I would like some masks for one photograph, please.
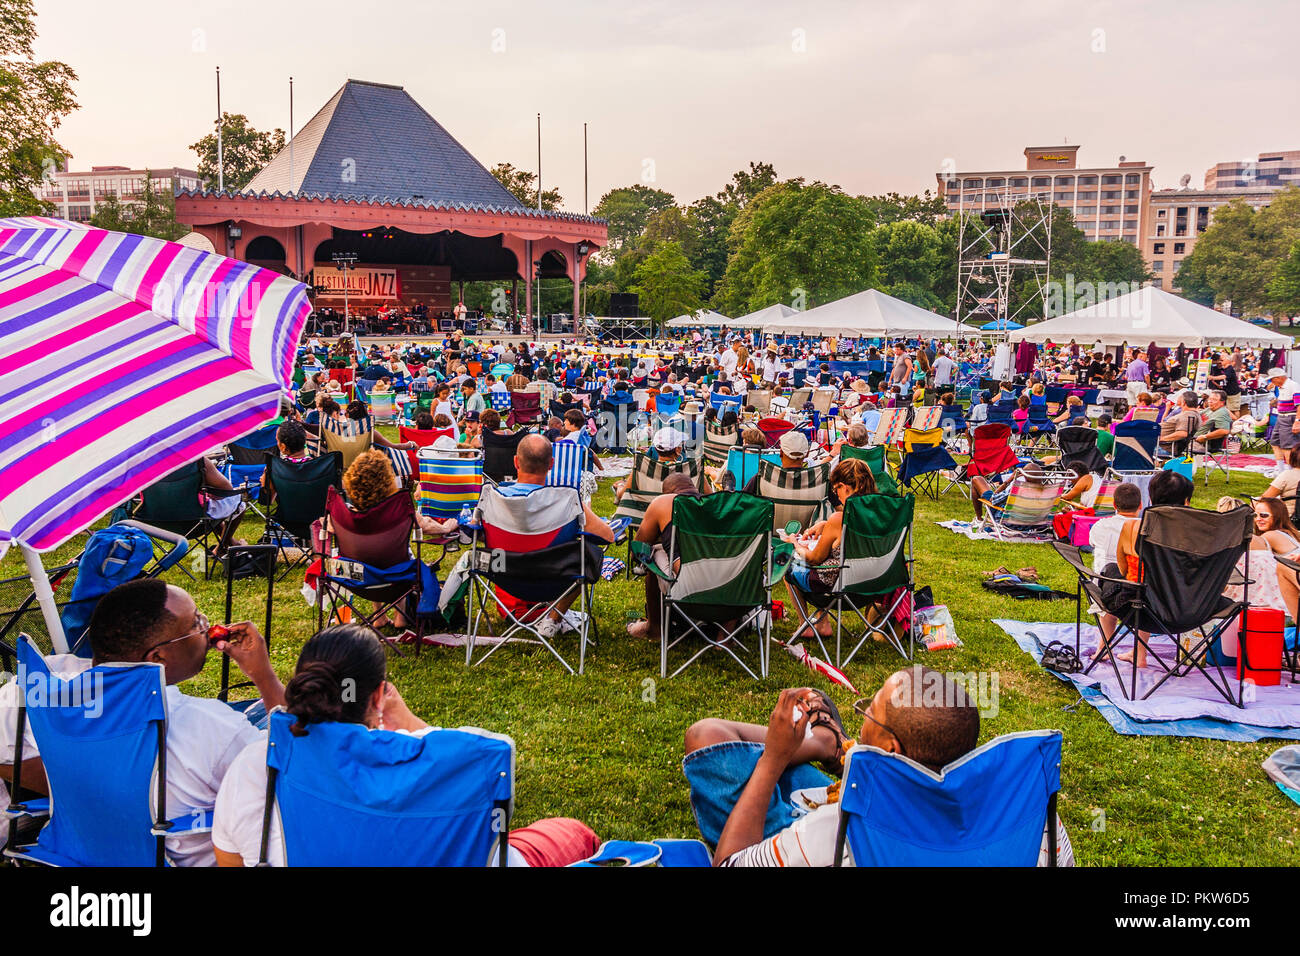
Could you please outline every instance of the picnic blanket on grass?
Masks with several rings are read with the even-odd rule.
[[[1050,542],[1053,536],[1050,529],[1045,529],[1040,533],[1027,530],[1023,532],[1014,532],[1007,527],[1002,538],[980,521],[970,521],[950,520],[936,523],[940,527],[973,540],[999,541],[1005,543],[1024,543],[1041,544]]]
[[[1227,703],[1199,672],[1167,681],[1153,696],[1145,700],[1126,700],[1120,691],[1114,672],[1108,665],[1101,665],[1089,675],[1051,673],[1073,684],[1084,701],[1098,710],[1117,732],[1127,735],[1178,736],[1238,741],[1254,741],[1264,739],[1300,739],[1300,684],[1293,684],[1284,672],[1280,686],[1256,688],[1256,698],[1243,709]],[[993,621],[1037,661],[1041,661],[1042,649],[1055,640],[1074,646],[1075,627],[1074,623],[1028,622],[999,619]],[[1086,662],[1100,642],[1099,630],[1090,624],[1081,631],[1080,657]],[[1174,659],[1174,641],[1163,635],[1152,635],[1151,646],[1167,660]],[[1164,673],[1153,663],[1138,678],[1139,696]],[[1131,677],[1131,666],[1120,661],[1120,672],[1127,681]]]

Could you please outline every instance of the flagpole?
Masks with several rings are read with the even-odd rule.
[[[216,66],[217,126],[217,154],[218,176],[218,192],[224,191],[224,176],[222,123],[220,76],[220,67]]]
[[[294,148],[293,144],[294,128],[294,112],[293,77],[289,76],[289,185],[288,192],[294,192]]]

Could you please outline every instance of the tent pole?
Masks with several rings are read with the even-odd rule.
[[[32,581],[34,591],[49,633],[55,653],[66,654],[70,652],[50,583],[39,554],[27,545],[19,543]]]

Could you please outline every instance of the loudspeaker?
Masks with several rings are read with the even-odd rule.
[[[638,301],[638,295],[633,293],[612,293],[610,297],[609,315],[613,318],[634,318],[639,316]]]

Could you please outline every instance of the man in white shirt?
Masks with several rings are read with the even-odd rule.
[[[738,356],[731,344],[729,342],[726,347],[722,352],[719,359],[720,365],[729,380],[733,378],[738,364]]]
[[[171,819],[194,809],[213,808],[224,773],[242,750],[262,734],[244,714],[220,700],[185,696],[176,686],[201,672],[209,650],[209,623],[186,592],[157,579],[144,579],[121,585],[99,600],[87,631],[94,656],[93,661],[68,655],[48,658],[51,669],[66,679],[96,664],[147,662],[162,664],[165,672],[168,726],[166,763],[167,775],[166,812]],[[252,623],[230,624],[226,638],[216,642],[215,648],[231,657],[257,688],[266,711],[283,703],[283,688],[270,663],[265,641]],[[15,747],[18,686],[12,681],[0,690],[0,778],[11,781]],[[194,833],[166,839],[170,861],[179,866],[214,866],[215,860],[209,833]],[[24,739],[22,786],[40,793],[48,792],[43,764],[29,724]]]
[[[934,381],[935,387],[947,386],[952,384],[952,374],[955,364],[945,351],[940,353],[933,363]]]
[[[823,694],[808,688],[783,690],[768,727],[715,719],[698,722],[686,731],[684,770],[692,787],[691,802],[703,831],[724,811],[727,819],[716,839],[715,866],[833,867],[839,820],[839,798],[824,786],[802,786],[790,773],[815,760],[838,765],[850,742]],[[864,718],[857,743],[901,754],[937,772],[975,748],[979,734],[979,710],[964,689],[942,674],[919,665],[893,673],[873,698],[862,698],[853,707]],[[1071,844],[1057,818],[1057,865],[1074,865]],[[1047,835],[1045,831],[1038,865],[1046,864]],[[853,866],[852,852],[846,841],[842,863]],[[794,779],[797,787],[784,802],[785,785]],[[942,682],[942,694],[930,682]]]

